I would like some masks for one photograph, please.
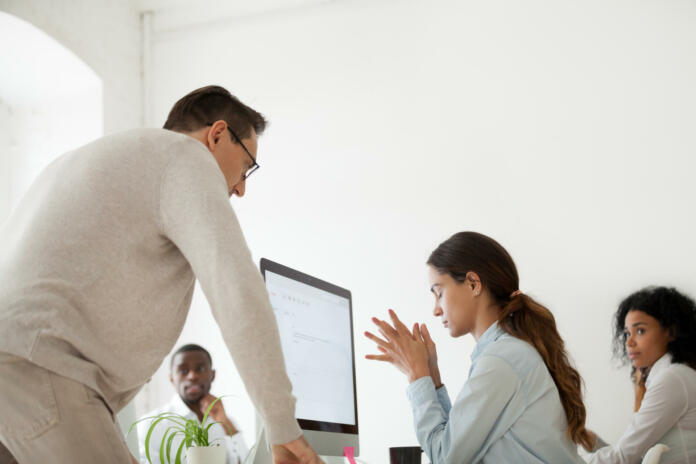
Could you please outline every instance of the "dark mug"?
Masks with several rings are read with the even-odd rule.
[[[421,455],[422,451],[419,446],[412,446],[410,447],[391,447],[389,450],[390,460],[390,464],[421,464]]]

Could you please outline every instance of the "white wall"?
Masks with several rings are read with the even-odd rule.
[[[141,41],[140,16],[137,3],[128,0],[0,0],[0,10],[10,13],[35,25],[74,53],[95,71],[103,81],[104,133],[107,134],[140,126],[142,122],[141,73]]]
[[[0,68],[6,71],[0,75],[0,162],[3,166],[0,170],[0,223],[4,221],[41,170],[60,154],[86,143],[102,135],[102,83],[98,75],[74,54],[45,33],[29,23],[14,16],[0,11],[0,42],[14,45],[0,49]]]
[[[693,216],[696,128],[696,31],[693,27],[696,3],[685,1],[590,0],[582,3],[565,1],[382,1],[334,2],[195,25],[167,26],[154,31],[152,104],[156,121],[161,124],[174,101],[190,90],[211,83],[221,84],[268,116],[272,124],[260,143],[260,171],[249,180],[247,198],[234,201],[255,258],[266,256],[353,290],[362,455],[370,462],[385,462],[388,446],[415,444],[403,376],[392,368],[363,361],[362,356],[374,349],[360,334],[371,327],[369,318],[394,307],[407,321],[430,321],[439,347],[444,380],[455,395],[466,378],[473,339],[451,340],[432,317],[424,263],[430,251],[443,239],[460,230],[477,230],[497,238],[515,257],[522,277],[521,288],[552,308],[563,336],[586,382],[589,425],[610,441],[618,439],[632,412],[632,391],[625,368],[618,371],[610,356],[611,317],[620,298],[646,284],[669,284],[696,295],[695,222]],[[212,348],[217,368],[230,377],[217,381],[217,393],[239,392],[240,387],[203,299],[198,295],[181,342],[196,341]],[[165,368],[153,380],[150,391],[166,387]],[[245,421],[250,411],[239,409]]]

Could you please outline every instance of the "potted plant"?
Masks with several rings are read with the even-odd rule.
[[[153,432],[158,424],[166,422],[170,423],[162,438],[159,449],[159,463],[182,464],[182,452],[186,454],[187,464],[225,464],[226,457],[224,445],[208,443],[208,432],[211,426],[219,422],[212,421],[206,424],[211,409],[222,397],[213,401],[207,409],[200,424],[195,420],[188,419],[175,413],[165,413],[141,419],[132,424],[128,433],[132,431],[137,423],[147,420],[151,420],[145,439],[146,456],[148,463],[152,464],[150,453],[150,440]],[[173,439],[180,435],[182,440],[176,451],[172,451]]]

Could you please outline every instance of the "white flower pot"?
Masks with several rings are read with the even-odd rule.
[[[226,460],[225,447],[221,446],[210,446],[206,447],[192,447],[188,448],[186,453],[187,459],[187,464],[225,464]]]

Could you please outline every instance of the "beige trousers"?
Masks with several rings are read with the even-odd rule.
[[[65,463],[78,464],[112,464],[131,463],[131,456],[116,419],[96,392],[76,381],[57,375],[26,360],[6,353],[0,353],[0,464],[18,463],[23,464]]]

